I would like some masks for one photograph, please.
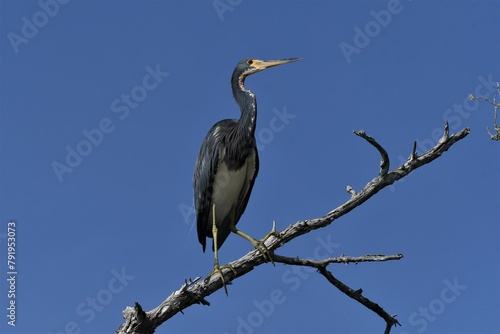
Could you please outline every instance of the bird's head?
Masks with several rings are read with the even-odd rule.
[[[235,83],[238,83],[241,89],[244,90],[243,84],[246,77],[253,74],[261,71],[268,68],[288,63],[297,61],[303,58],[291,58],[276,60],[261,60],[253,58],[248,58],[242,60],[237,64],[232,77],[233,85],[233,89]]]
[[[253,58],[247,58],[249,59],[244,59],[239,62],[234,70],[234,74],[237,74],[238,77],[245,77],[250,75],[261,71],[268,68],[288,63],[300,60],[301,58],[292,58],[276,60],[261,60]]]

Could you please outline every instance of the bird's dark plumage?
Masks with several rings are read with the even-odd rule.
[[[249,158],[248,163],[254,165],[249,167],[237,198],[231,203],[226,204],[231,206],[227,215],[218,214],[218,208],[216,204],[216,224],[218,228],[218,247],[219,249],[231,232],[230,228],[231,218],[236,224],[245,210],[257,175],[259,166],[258,153],[254,145],[247,145],[243,142],[234,142],[230,139],[235,136],[237,121],[227,119],[216,123],[208,133],[200,151],[196,166],[195,179],[195,188],[200,189],[195,196],[198,238],[205,252],[206,247],[206,237],[212,238],[212,204],[214,204],[214,187],[219,187],[221,191],[230,186],[231,178],[229,173],[234,172],[242,168]],[[221,175],[216,182],[215,177],[221,164],[224,164],[225,175]],[[222,156],[226,162],[220,161]]]
[[[259,168],[259,161],[254,134],[256,125],[257,107],[255,95],[244,87],[244,81],[247,76],[270,67],[298,60],[297,58],[273,61],[263,61],[255,59],[245,59],[239,62],[232,74],[231,83],[234,98],[240,107],[241,115],[239,120],[229,119],[220,121],[211,128],[203,141],[196,163],[193,181],[194,189],[194,201],[196,214],[198,238],[205,252],[206,246],[206,237],[212,238],[213,224],[212,212],[215,206],[215,220],[218,231],[217,236],[217,249],[221,247],[231,231],[231,225],[235,226],[246,208]]]

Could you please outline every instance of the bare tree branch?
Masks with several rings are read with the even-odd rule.
[[[472,101],[477,99],[482,100],[490,104],[494,107],[494,116],[493,123],[494,129],[496,133],[494,134],[491,133],[488,126],[486,126],[487,131],[490,136],[492,140],[500,141],[500,125],[497,124],[497,118],[498,110],[500,107],[500,103],[497,103],[495,94],[493,97],[493,101],[492,101],[487,98],[480,96],[474,96],[473,94],[469,94],[469,99]],[[500,95],[500,83],[497,82],[497,90]]]
[[[380,174],[368,183],[357,194],[351,187],[347,188],[352,197],[341,205],[324,216],[314,219],[298,221],[279,232],[279,236],[272,236],[267,239],[264,244],[274,258],[278,257],[273,252],[285,244],[300,236],[309,232],[329,225],[336,219],[346,214],[366,201],[381,190],[409,174],[414,170],[438,158],[454,144],[468,135],[470,131],[467,127],[455,134],[449,135],[448,130],[448,124],[446,124],[442,139],[432,149],[420,156],[416,154],[415,145],[408,161],[388,173],[389,159],[387,153],[373,138],[369,137],[363,132],[356,133],[378,149],[382,157]],[[136,301],[135,307],[127,307],[122,314],[126,321],[117,329],[116,334],[152,334],[158,326],[186,308],[194,304],[210,305],[205,298],[223,287],[221,279],[218,275],[212,275],[206,280],[197,279],[186,281],[179,290],[175,291],[158,306],[152,310],[145,312]],[[234,271],[229,269],[223,269],[223,275],[226,282],[230,282],[252,271],[256,267],[268,261],[259,250],[253,250],[239,259],[230,263]],[[324,269],[320,269],[320,273],[340,289],[351,289],[341,285],[326,269],[326,263]],[[386,314],[378,314],[388,323],[397,324],[396,320],[391,316],[391,321]],[[391,326],[387,325],[386,334]],[[364,297],[359,293],[360,301]],[[372,302],[366,299],[365,303]]]
[[[361,130],[362,131],[354,131],[355,134],[365,139],[377,149],[381,155],[380,171],[378,175],[383,176],[387,174],[390,166],[389,157],[386,151],[379,143],[375,141],[375,139],[367,135],[366,135],[365,131]]]
[[[273,261],[276,263],[281,263],[289,265],[307,266],[312,267],[319,269],[325,267],[329,264],[334,263],[345,263],[343,264],[366,262],[379,262],[395,260],[399,260],[403,258],[403,254],[391,255],[386,256],[382,254],[374,255],[366,255],[357,257],[347,256],[342,255],[342,256],[333,258],[329,258],[321,260],[313,260],[301,258],[294,258],[283,256],[277,254],[273,254]]]
[[[331,272],[326,269],[326,267],[319,268],[319,271],[327,280],[345,294],[351,298],[357,301],[383,318],[386,322],[386,328],[384,333],[388,334],[393,326],[401,326],[399,322],[395,319],[396,315],[391,316],[381,307],[377,304],[371,301],[367,298],[362,295],[362,289],[354,290],[349,287],[334,277]]]
[[[338,289],[349,297],[357,301],[367,308],[371,310],[381,317],[386,321],[386,328],[385,333],[388,334],[393,326],[400,325],[398,321],[395,319],[396,315],[391,316],[380,306],[362,295],[362,289],[354,290],[333,276],[331,272],[326,269],[329,263],[344,263],[375,262],[398,260],[404,257],[402,254],[392,255],[386,256],[381,254],[379,255],[366,255],[359,257],[349,257],[343,256],[336,258],[330,258],[322,260],[311,260],[307,259],[286,257],[274,254],[273,259],[275,263],[282,263],[290,265],[307,266],[317,268],[320,274],[324,276],[328,281]]]

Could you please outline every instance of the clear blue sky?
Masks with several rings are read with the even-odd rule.
[[[202,253],[192,215],[192,174],[198,150],[207,131],[217,120],[240,117],[228,81],[236,63],[246,56],[267,59],[302,57],[302,61],[264,71],[249,78],[246,84],[257,96],[259,109],[257,132],[262,166],[249,205],[238,226],[257,238],[268,232],[274,219],[280,230],[299,220],[321,216],[349,199],[346,184],[357,190],[378,174],[379,154],[351,131],[364,129],[388,150],[394,168],[410,154],[414,139],[419,141],[419,153],[435,143],[447,118],[453,133],[470,126],[472,133],[433,163],[423,167],[330,226],[286,245],[278,254],[301,257],[404,253],[402,261],[330,266],[335,276],[397,316],[402,325],[392,333],[498,333],[500,304],[500,145],[490,139],[484,127],[493,123],[493,110],[487,103],[467,101],[468,92],[492,97],[493,81],[500,81],[499,1],[228,1],[111,1],[1,1],[1,96],[0,327],[2,333],[111,333],[123,322],[121,311],[136,301],[150,311],[188,278],[209,274],[213,263],[212,251]],[[385,324],[379,317],[342,294],[315,272],[269,264],[234,282],[227,298],[221,290],[209,297],[210,307],[194,305],[159,328],[156,333],[382,333]],[[10,220],[16,220],[16,327],[8,326],[7,225]],[[252,245],[237,236],[230,236],[219,253],[223,264],[247,254]]]

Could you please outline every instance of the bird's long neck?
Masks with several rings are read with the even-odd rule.
[[[240,107],[241,115],[239,120],[238,125],[241,131],[247,135],[247,139],[253,139],[255,131],[257,115],[257,107],[255,95],[249,90],[245,89],[244,84],[244,77],[242,76],[237,77],[233,75],[232,81],[233,95],[237,103]]]

